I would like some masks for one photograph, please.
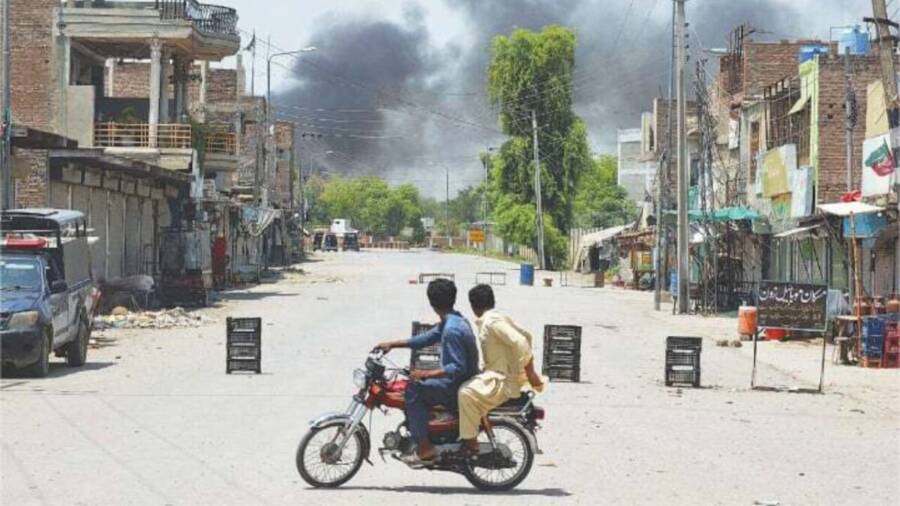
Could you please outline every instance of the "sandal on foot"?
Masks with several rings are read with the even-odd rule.
[[[435,462],[437,456],[435,455],[428,459],[421,459],[416,452],[411,453],[411,454],[400,457],[400,460],[409,466],[413,468],[422,468],[432,466]]]

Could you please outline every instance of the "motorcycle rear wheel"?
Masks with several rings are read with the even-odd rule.
[[[511,470],[502,469],[496,470],[489,470],[485,468],[474,466],[470,463],[463,468],[463,473],[467,480],[478,489],[485,491],[507,491],[512,489],[522,482],[528,475],[533,464],[534,454],[530,439],[525,429],[519,424],[511,420],[497,420],[492,423],[495,440],[499,445],[503,445],[511,451],[513,460],[518,464]],[[480,443],[488,442],[487,435],[482,431],[477,438]]]
[[[335,443],[343,433],[345,422],[341,421],[336,421],[311,429],[303,438],[298,447],[296,455],[296,466],[302,478],[310,485],[317,488],[335,488],[350,480],[359,470],[365,457],[364,453],[365,443],[363,434],[358,429],[347,443],[342,451],[336,452],[337,447]],[[353,456],[348,460],[347,455]]]

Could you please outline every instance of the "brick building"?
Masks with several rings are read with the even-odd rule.
[[[880,65],[875,51],[839,56],[837,43],[814,40],[764,42],[752,41],[746,28],[740,27],[732,33],[727,54],[719,59],[719,72],[704,95],[713,127],[712,188],[716,209],[750,207],[760,214],[760,219],[716,224],[718,253],[728,252],[728,291],[766,279],[819,283],[846,290],[849,286],[848,247],[837,222],[827,226],[816,205],[838,201],[847,190],[847,152],[845,143],[847,67],[853,84],[857,121],[853,131],[851,189],[860,189],[871,87],[872,83],[881,81]],[[896,264],[896,242],[882,238],[862,246],[861,276],[866,293],[882,295],[900,289]],[[665,99],[655,98],[652,111],[642,114],[641,146],[644,159],[656,160],[665,149],[669,113],[674,112]],[[694,102],[687,106],[690,154],[697,150],[698,128],[704,128],[696,117]],[[703,248],[690,248],[696,265],[708,265],[710,255]],[[692,282],[700,282],[703,269],[692,272]],[[882,204],[895,196],[887,194],[877,200]],[[692,156],[691,180],[696,182],[694,160]]]
[[[185,203],[197,193],[202,172],[196,161],[202,158],[209,163],[237,163],[236,148],[227,131],[210,133],[205,157],[198,156],[190,119],[193,61],[219,60],[238,51],[241,42],[236,30],[237,14],[231,9],[208,6],[216,15],[214,19],[194,19],[189,12],[165,13],[152,2],[61,2],[57,0],[11,0],[12,153],[13,199],[16,207],[57,207],[83,211],[97,240],[92,249],[94,277],[111,277],[142,273],[154,273],[161,228],[180,221]],[[131,94],[131,90],[145,89],[150,92],[141,98],[117,96],[112,62],[125,58],[145,60],[147,71],[129,83],[120,80],[121,94]],[[142,77],[145,87],[136,84]]]
[[[11,78],[12,122],[18,125],[25,125],[38,130],[55,133],[60,130],[58,122],[59,95],[56,91],[60,80],[55,63],[58,56],[58,49],[54,43],[53,31],[55,10],[61,3],[57,0],[9,0],[11,12]]]
[[[276,121],[275,126],[275,143],[276,149],[275,156],[276,160],[275,171],[272,182],[274,190],[270,200],[280,208],[293,209],[298,206],[297,198],[300,194],[295,186],[299,179],[296,174],[295,153],[295,128],[294,123],[286,121]]]

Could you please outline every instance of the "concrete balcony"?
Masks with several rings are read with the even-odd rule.
[[[173,124],[123,123],[106,122],[94,124],[93,147],[102,148],[109,153],[125,157],[153,163],[172,170],[188,170],[192,162],[193,150],[193,141],[192,126],[188,124]],[[237,170],[238,162],[236,133],[212,128],[206,135],[206,147],[202,163],[204,172],[232,172]]]
[[[95,1],[67,2],[61,10],[60,27],[62,34],[89,52],[107,58],[148,58],[150,54],[148,42],[157,39],[167,48],[187,59],[217,61],[234,54],[240,49],[240,38],[237,28],[238,15],[234,9],[201,3],[195,0],[157,0],[151,2]]]
[[[230,131],[218,130],[214,128],[206,135],[206,148],[204,160],[204,170],[206,173],[217,172],[236,172],[238,168],[238,143],[236,133]]]
[[[123,147],[177,149],[191,149],[191,124],[162,124],[152,125],[145,123],[129,124],[123,123],[105,122],[94,125],[94,147]]]
[[[206,152],[209,154],[216,154],[237,155],[237,143],[236,134],[232,132],[220,131],[213,131],[208,134],[207,141]]]

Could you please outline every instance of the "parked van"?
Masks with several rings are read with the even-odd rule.
[[[79,211],[53,209],[16,209],[2,212],[0,230],[2,245],[0,252],[0,340],[2,344],[2,367],[26,368],[32,376],[43,377],[49,373],[49,353],[54,352],[57,356],[65,357],[69,366],[82,366],[86,361],[95,297],[85,216]]]

